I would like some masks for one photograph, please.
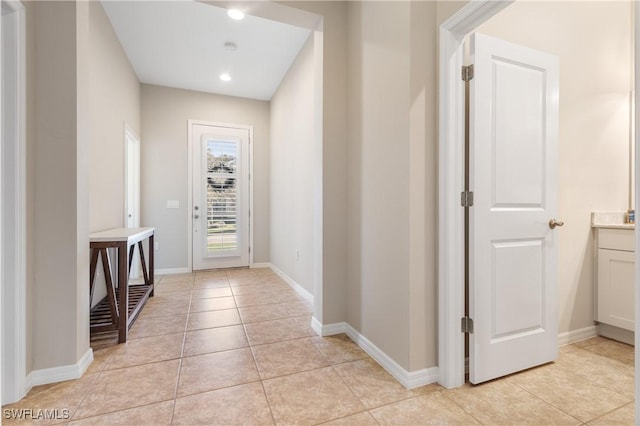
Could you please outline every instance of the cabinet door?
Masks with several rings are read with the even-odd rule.
[[[634,261],[636,256],[634,252],[598,249],[598,308],[597,321],[603,323],[634,331],[635,271]]]

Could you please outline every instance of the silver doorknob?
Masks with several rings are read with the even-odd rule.
[[[198,214],[194,214],[193,218],[194,216],[194,219],[198,219],[199,217],[199,215]]]
[[[559,221],[554,218],[549,221],[549,225],[550,229],[553,229],[557,227],[555,226],[563,226],[564,224],[564,222],[563,221]]]

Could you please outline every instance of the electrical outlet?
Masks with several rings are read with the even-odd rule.
[[[154,251],[158,251],[159,249],[159,244],[158,242],[154,242]]]

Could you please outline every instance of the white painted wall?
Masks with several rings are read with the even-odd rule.
[[[316,103],[314,81],[315,68],[313,35],[311,35],[294,62],[271,100],[270,145],[270,207],[271,224],[270,235],[270,262],[313,295],[314,251],[314,184],[317,159],[314,155],[315,134],[320,123],[316,123]]]
[[[223,123],[254,125],[253,151],[254,155],[253,173],[254,199],[252,214],[254,221],[254,262],[269,262],[269,185],[269,102],[142,84],[141,92],[141,126],[142,130],[141,153],[141,226],[155,226],[158,249],[155,260],[157,269],[191,268],[188,264],[188,218],[192,207],[187,205],[188,176],[187,123],[189,119]],[[179,209],[166,209],[167,200],[179,200]]]
[[[631,64],[632,17],[631,2],[535,2],[518,1],[505,9],[476,31],[560,56],[560,124],[559,145],[559,214],[565,225],[559,232],[558,292],[559,300],[559,332],[565,332],[593,325],[593,290],[595,285],[592,231],[590,225],[590,212],[595,211],[625,211],[628,207],[629,181],[629,95],[631,88]]]

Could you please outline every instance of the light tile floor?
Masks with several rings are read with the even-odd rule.
[[[312,424],[357,425],[397,424],[576,425],[634,424],[633,347],[599,337],[562,347],[558,362],[481,385],[447,390],[435,384],[412,390],[405,389],[345,335],[323,338],[316,336],[310,328],[311,306],[268,269],[237,269],[158,277],[155,297],[148,302],[131,330],[130,341],[118,346],[113,335],[92,340],[95,360],[82,379],[34,388],[22,401],[2,408],[9,409],[68,409],[72,419],[56,421],[73,425],[120,424],[125,425],[212,424]],[[3,424],[28,423],[7,419],[3,410]]]

